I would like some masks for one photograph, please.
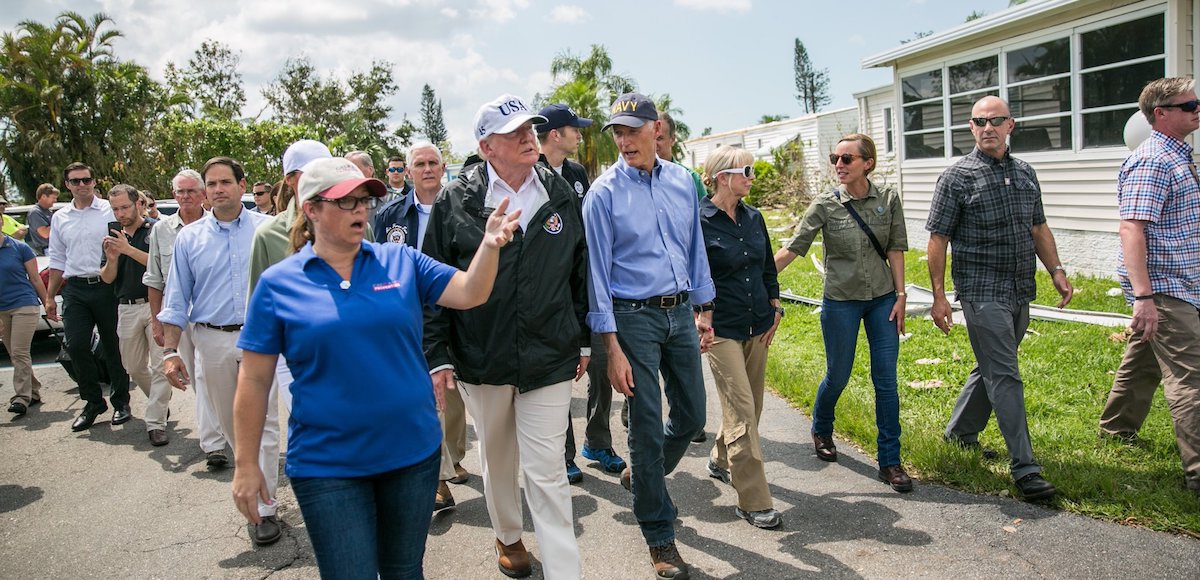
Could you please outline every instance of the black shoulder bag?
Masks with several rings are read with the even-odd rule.
[[[870,229],[862,218],[850,204],[849,199],[842,204],[843,206],[857,223],[867,236],[877,253],[884,262],[888,263],[885,251],[871,229]],[[840,192],[838,197],[840,198]]]

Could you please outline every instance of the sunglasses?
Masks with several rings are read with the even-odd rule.
[[[403,173],[406,169],[402,167],[390,167],[386,170],[390,173]]]
[[[373,209],[377,206],[378,198],[372,196],[364,197],[351,197],[347,196],[336,199],[330,199],[319,197],[314,198],[314,201],[317,201],[336,204],[338,208],[347,211],[352,211],[360,205],[365,206],[368,210]]]
[[[252,193],[255,196],[265,195],[271,192],[268,191],[257,191]]]
[[[67,180],[68,185],[76,186],[83,185],[90,185],[96,180],[92,177],[87,177],[85,178],[73,178]]]
[[[981,117],[974,117],[969,120],[977,127],[984,127],[988,124],[990,124],[994,127],[998,127],[1011,118],[1007,116],[998,116],[989,118]]]
[[[1199,107],[1200,109],[1200,100],[1193,99],[1193,100],[1186,101],[1179,103],[1157,105],[1161,108],[1178,108],[1184,112],[1191,113],[1196,112]]]
[[[837,165],[839,159],[844,165],[848,165],[852,163],[854,159],[865,159],[864,156],[845,153],[843,154],[829,154],[829,160],[831,165]]]
[[[749,165],[722,170],[717,172],[718,175],[723,174],[740,174],[747,178],[753,177],[753,168]]]

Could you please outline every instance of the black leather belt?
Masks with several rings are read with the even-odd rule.
[[[85,283],[91,285],[103,283],[103,280],[98,276],[92,277],[77,276],[68,278],[69,281],[76,281],[80,283]]]
[[[143,304],[148,302],[148,298],[137,298],[133,299],[118,299],[119,304],[128,305]]]
[[[225,325],[215,325],[203,322],[197,322],[196,325],[224,332],[235,332],[239,331],[243,328],[243,324]]]
[[[660,296],[651,297],[646,299],[631,299],[617,298],[617,300],[634,304],[654,307],[664,309],[674,308],[688,300],[688,293],[685,291],[674,295]]]

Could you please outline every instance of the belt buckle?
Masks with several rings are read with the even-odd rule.
[[[676,307],[679,303],[679,295],[673,295],[671,296],[665,296],[660,298],[660,308],[668,309]]]

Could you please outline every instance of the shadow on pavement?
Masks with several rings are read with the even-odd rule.
[[[44,495],[43,490],[39,487],[27,487],[11,484],[0,485],[0,513],[5,513],[16,510],[41,500]]]

